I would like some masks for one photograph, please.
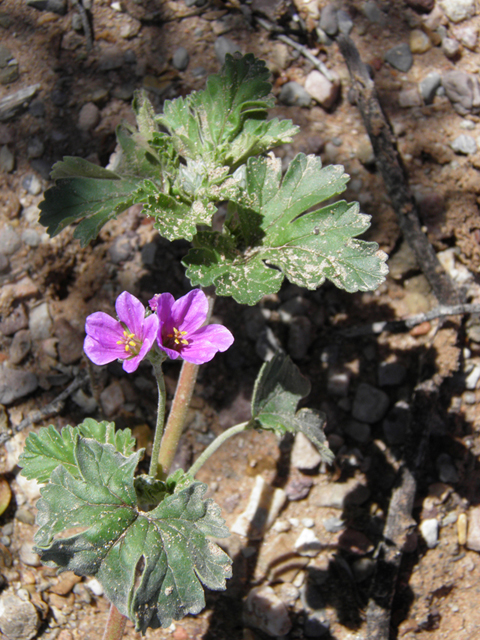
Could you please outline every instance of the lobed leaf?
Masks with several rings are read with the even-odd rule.
[[[244,186],[231,195],[235,205],[226,224],[227,229],[223,237],[213,238],[211,234],[198,233],[193,247],[184,260],[188,276],[194,285],[215,285],[220,295],[231,295],[240,303],[255,304],[264,294],[278,291],[285,275],[292,283],[311,289],[317,288],[327,279],[349,292],[373,290],[384,280],[388,271],[385,261],[387,257],[376,244],[354,239],[368,228],[370,217],[360,213],[358,203],[348,204],[343,201],[328,205],[309,213],[305,213],[308,209],[326,201],[344,190],[348,177],[341,166],[322,167],[320,158],[298,154],[281,181],[281,161],[273,157],[249,159],[246,168]]]
[[[47,482],[55,469],[61,464],[73,477],[80,477],[74,453],[76,435],[81,435],[96,440],[101,443],[111,444],[119,452],[127,456],[133,452],[135,447],[135,441],[129,429],[115,431],[115,424],[106,421],[98,422],[91,418],[87,418],[77,427],[66,426],[59,433],[53,425],[41,428],[38,433],[30,433],[27,437],[24,450],[20,456],[18,464],[23,468],[21,474],[30,480],[35,479],[41,483]]]
[[[168,626],[185,615],[198,613],[205,605],[203,585],[211,589],[225,589],[225,581],[231,574],[231,559],[206,536],[226,537],[228,533],[218,506],[203,497],[207,488],[205,484],[195,481],[181,472],[166,481],[166,495],[157,507],[149,512],[137,508],[134,474],[141,452],[126,457],[115,451],[112,445],[99,443],[76,435],[75,454],[79,474],[76,478],[62,466],[57,467],[41,492],[42,496],[37,504],[39,529],[36,535],[36,550],[47,565],[75,571],[79,575],[95,575],[101,583],[107,596],[123,615],[128,616],[135,624],[136,629],[144,633],[148,627]],[[75,528],[82,529],[66,537],[55,537]],[[158,496],[158,486],[153,490]]]
[[[256,380],[252,400],[252,416],[260,428],[271,431],[282,437],[287,432],[294,433],[301,432],[313,442],[325,462],[333,463],[334,455],[327,446],[323,428],[326,417],[322,412],[304,408],[297,411],[298,402],[310,392],[310,384],[287,355],[278,351],[272,359],[263,365]]]

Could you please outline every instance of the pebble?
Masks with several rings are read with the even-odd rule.
[[[7,224],[0,229],[0,253],[7,256],[13,255],[15,253],[20,249],[21,245],[21,239],[20,237],[11,225]]]
[[[33,544],[26,542],[21,545],[19,552],[19,557],[21,562],[29,566],[37,567],[41,565],[41,561],[39,555],[33,551]]]
[[[375,161],[375,157],[372,145],[369,136],[365,135],[360,137],[357,146],[355,150],[355,154],[359,161],[366,166],[374,165]]]
[[[99,581],[95,578],[90,578],[85,584],[85,585],[94,595],[99,597],[103,595],[104,591],[103,587]]]
[[[185,70],[188,66],[190,58],[189,59],[189,54],[186,48],[180,45],[174,52],[172,60],[172,64],[177,70],[181,71]]]
[[[219,63],[223,65],[227,54],[231,54],[232,55],[237,52],[240,52],[241,50],[240,46],[233,41],[227,37],[222,35],[217,38],[214,44],[214,51],[216,56]]]
[[[333,516],[325,519],[321,522],[326,530],[331,533],[337,533],[345,528],[345,521],[339,518]]]
[[[303,629],[305,637],[310,638],[320,638],[329,635],[330,624],[324,611],[316,611],[314,612],[306,612]]]
[[[403,364],[396,362],[391,362],[387,363],[380,363],[377,372],[378,384],[380,387],[391,386],[400,386],[404,381],[407,374],[407,369]]]
[[[384,419],[382,423],[382,427],[385,438],[388,444],[393,445],[398,445],[404,443],[406,438],[407,432],[410,424],[411,416],[410,408],[407,402],[403,401],[398,401]]]
[[[27,192],[32,195],[38,195],[42,190],[42,185],[40,179],[36,175],[32,173],[33,174],[27,174],[22,181],[22,185]]]
[[[316,102],[326,109],[330,109],[336,101],[339,94],[340,84],[332,82],[325,77],[319,70],[312,70],[308,75],[305,81],[305,89]]]
[[[343,509],[348,505],[361,505],[370,497],[370,490],[356,478],[352,478],[344,482],[329,483],[328,485],[319,487],[315,492],[311,494],[310,498],[315,506],[322,507],[330,507],[338,509]]]
[[[295,435],[295,439],[291,454],[291,463],[293,467],[302,471],[313,471],[321,464],[322,459],[317,449],[303,433],[299,432]]]
[[[475,123],[468,119],[465,119],[460,122],[460,128],[464,129],[465,130],[474,130],[476,126]]]
[[[63,364],[68,365],[72,364],[81,358],[83,354],[83,350],[84,334],[76,329],[64,318],[59,318],[55,321],[54,328],[54,334],[58,339],[57,347],[59,359]]]
[[[352,565],[352,569],[355,580],[358,583],[362,582],[366,580],[372,575],[375,568],[375,561],[367,557],[363,557],[356,560]]]
[[[428,548],[434,548],[438,544],[439,526],[438,520],[434,518],[430,518],[422,521],[419,528],[420,532],[426,543]]]
[[[0,629],[8,640],[30,640],[36,636],[40,623],[40,619],[34,606],[30,601],[21,599],[10,590],[3,593],[0,597]]]
[[[26,4],[38,10],[43,11],[52,12],[62,16],[66,14],[67,8],[67,0],[26,0]]]
[[[419,29],[415,29],[411,31],[409,45],[410,43],[410,49],[413,54],[420,54],[424,53],[429,50],[432,46],[430,39],[427,34],[423,31]]]
[[[419,85],[419,89],[425,104],[430,104],[433,102],[437,89],[441,86],[442,78],[438,72],[433,71],[428,74],[424,79],[420,81]]]
[[[119,381],[114,381],[104,389],[100,395],[100,401],[105,415],[110,418],[116,414],[121,408],[125,402],[125,398],[123,392],[122,387]]]
[[[465,546],[467,541],[467,534],[468,524],[467,517],[465,513],[460,513],[457,520],[457,532],[458,542],[460,546]]]
[[[369,425],[365,423],[354,420],[350,420],[343,429],[346,435],[359,442],[364,444],[370,441],[371,437],[371,429]]]
[[[349,14],[345,11],[340,9],[337,13],[338,28],[341,33],[345,35],[349,35],[349,34],[353,28],[354,23]]]
[[[79,113],[77,125],[78,128],[83,131],[88,131],[92,129],[99,123],[100,119],[100,112],[97,106],[93,102],[89,102],[83,105]]]
[[[50,315],[48,302],[45,301],[30,310],[29,323],[29,327],[31,334],[32,340],[43,340],[50,337],[53,323]]]
[[[323,549],[323,545],[316,535],[314,531],[310,528],[305,527],[300,534],[295,543],[294,547],[296,552],[300,555],[308,557],[315,557]]]
[[[35,517],[29,507],[25,506],[21,506],[16,510],[15,515],[15,519],[25,524],[30,525],[35,525]]]
[[[39,158],[43,155],[45,148],[44,144],[38,137],[34,136],[28,141],[27,150],[27,157],[30,159]]]
[[[399,71],[408,72],[413,64],[413,57],[409,46],[406,42],[393,47],[386,52],[384,57],[386,62],[390,64],[394,68]]]
[[[362,532],[352,528],[348,528],[339,536],[338,543],[340,548],[350,553],[357,555],[364,555],[373,550],[373,545],[369,538],[364,534]]]
[[[77,603],[84,604],[90,604],[92,600],[91,594],[83,583],[79,583],[74,586],[72,590],[75,595],[75,599]]]
[[[476,27],[469,25],[459,25],[454,30],[454,35],[468,50],[475,51],[477,43],[478,37],[478,32]]]
[[[460,44],[456,39],[448,37],[444,37],[442,41],[442,50],[445,56],[450,59],[453,59],[457,57],[460,51]]]
[[[33,247],[37,247],[41,242],[41,238],[39,234],[33,229],[25,229],[22,233],[21,237],[23,242],[28,246]]]
[[[4,365],[0,365],[0,404],[9,405],[17,400],[26,396],[36,390],[38,386],[38,380],[35,374],[28,371],[13,369]]]
[[[19,76],[19,72],[18,63],[11,52],[7,48],[0,44],[0,84],[9,84],[15,82]]]
[[[352,410],[353,417],[361,422],[372,424],[382,419],[386,414],[389,404],[389,398],[386,393],[367,383],[360,383],[355,394]]]
[[[314,336],[313,326],[310,320],[306,317],[302,316],[298,316],[293,319],[289,326],[289,330],[287,348],[289,354],[293,360],[301,360],[306,358],[309,352]]]
[[[281,89],[279,96],[278,95],[279,101],[288,106],[310,107],[311,97],[309,92],[305,88],[295,81],[291,81],[284,84]]]
[[[30,351],[31,347],[31,341],[30,332],[27,330],[20,330],[15,334],[9,350],[9,359],[11,364],[18,364],[27,356]]]
[[[15,164],[15,157],[13,153],[12,153],[7,145],[3,145],[0,150],[0,171],[6,173],[10,173],[14,170]]]
[[[97,406],[96,400],[92,397],[87,395],[82,389],[79,389],[71,396],[73,401],[80,407],[86,415],[90,415],[96,410]]]
[[[457,470],[452,460],[451,456],[446,453],[441,453],[438,457],[436,461],[436,466],[438,474],[440,481],[445,483],[452,484],[457,483],[459,479]]]
[[[438,0],[439,5],[449,19],[453,22],[457,23],[470,18],[474,16],[476,12],[475,0]]]
[[[461,115],[465,116],[469,113],[480,113],[480,83],[477,77],[460,70],[453,70],[445,73],[442,77],[442,85],[448,98],[452,104],[453,108]]]
[[[406,4],[418,12],[427,13],[431,12],[435,5],[435,0],[406,0]]]
[[[333,395],[342,397],[346,397],[348,394],[351,376],[351,372],[346,369],[329,368],[327,375],[327,392]]]
[[[362,11],[366,17],[370,22],[380,24],[384,24],[385,20],[382,12],[374,0],[369,0],[363,3],[362,7]]]
[[[109,46],[104,49],[99,55],[98,60],[98,70],[103,71],[109,71],[123,67],[124,63],[124,56],[123,51],[119,48],[115,46]]]
[[[303,476],[299,478],[294,478],[288,482],[285,487],[285,491],[287,498],[291,501],[296,501],[301,500],[307,497],[313,484],[313,480],[307,476]]]
[[[422,98],[420,94],[416,88],[410,88],[401,90],[398,95],[398,103],[401,108],[405,108],[418,107],[422,105]]]
[[[474,155],[477,151],[477,144],[474,138],[466,134],[461,134],[453,140],[450,145],[454,152],[458,154],[467,155]]]
[[[289,633],[292,625],[289,617],[287,608],[271,587],[267,586],[260,586],[250,590],[246,599],[244,614],[246,619],[249,624],[274,637],[283,636]]]
[[[338,24],[337,7],[333,3],[329,3],[323,7],[321,11],[319,25],[322,30],[329,36],[335,36],[338,32]]]

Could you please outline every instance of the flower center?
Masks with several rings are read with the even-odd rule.
[[[174,326],[172,333],[167,334],[168,344],[169,347],[178,351],[181,347],[189,344],[188,340],[184,336],[188,333],[185,331],[181,331]]]
[[[136,356],[139,354],[142,345],[142,341],[133,333],[126,328],[125,328],[123,332],[123,338],[116,343],[120,345],[124,344],[126,355],[125,357]]]

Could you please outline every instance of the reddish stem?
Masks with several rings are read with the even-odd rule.
[[[116,607],[112,603],[110,610],[109,615],[104,632],[102,640],[121,640],[124,634],[125,626],[128,618],[121,614]]]

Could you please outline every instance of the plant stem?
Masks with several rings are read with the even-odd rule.
[[[188,472],[190,475],[194,476],[208,459],[225,441],[231,437],[249,429],[253,427],[253,422],[251,419],[250,421],[238,424],[233,426],[215,438],[215,439],[204,451],[190,468]]]
[[[119,640],[123,637],[125,626],[127,621],[127,617],[123,616],[112,603],[110,610],[104,633],[102,640]]]
[[[150,476],[156,477],[158,470],[160,448],[164,431],[166,396],[164,377],[162,369],[162,362],[165,359],[157,354],[152,354],[150,361],[151,361],[158,388],[158,399],[157,418],[151,457],[149,472]]]

